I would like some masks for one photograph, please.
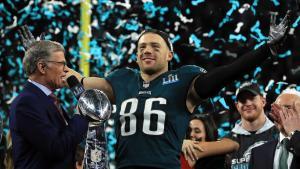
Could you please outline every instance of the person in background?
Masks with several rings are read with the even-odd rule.
[[[217,127],[212,117],[208,114],[194,114],[191,118],[189,125],[189,129],[187,133],[187,138],[183,143],[183,150],[184,152],[185,148],[189,147],[204,141],[208,142],[211,141],[217,141],[218,137],[218,134]],[[192,161],[188,159],[185,159],[185,158],[182,152],[180,159],[181,157],[181,169],[192,169],[190,168],[197,169],[220,169],[224,168],[224,164],[225,156],[223,155],[213,156],[209,157],[201,158],[196,161]]]
[[[275,126],[271,121],[266,115],[264,111],[264,108],[266,104],[266,101],[257,83],[245,82],[237,89],[236,94],[236,107],[241,116],[241,120],[235,126],[232,130],[230,134],[226,136],[219,141],[211,142],[202,142],[195,144],[191,147],[185,149],[185,157],[191,161],[196,160],[207,156],[207,154],[211,155],[215,155],[227,153],[225,160],[225,168],[229,168],[234,169],[239,168],[248,169],[250,160],[251,150],[255,147],[259,146],[277,137],[278,135],[278,131]],[[234,146],[235,143],[238,146]],[[220,147],[217,150],[216,147]]]
[[[259,147],[254,148],[252,151],[250,163],[250,169],[300,169],[300,92],[294,89],[286,89],[278,96],[274,104],[272,104],[272,108],[271,115],[275,122],[276,126],[280,132],[280,135],[278,139],[271,140],[271,141]]]
[[[260,89],[259,84],[251,82],[245,82],[237,89],[236,94],[236,107],[241,116],[241,120],[235,126],[227,137],[227,138],[231,139],[239,144],[239,149],[231,153],[227,154],[226,159],[226,164],[227,168],[235,169],[236,168],[242,168],[246,169],[249,167],[249,163],[251,154],[251,150],[255,147],[259,146],[277,137],[278,135],[278,131],[275,126],[272,122],[266,115],[264,109],[266,104],[266,100],[263,93]]]

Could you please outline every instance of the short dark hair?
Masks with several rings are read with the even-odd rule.
[[[155,29],[147,29],[143,31],[142,31],[139,36],[136,42],[136,44],[137,46],[140,39],[144,34],[148,33],[152,33],[157,34],[162,37],[163,41],[164,40],[171,52],[173,52],[173,46],[170,39],[168,34],[165,32]]]

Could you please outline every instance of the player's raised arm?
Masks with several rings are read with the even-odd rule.
[[[106,93],[106,94],[110,100],[110,101],[114,102],[114,96],[112,87],[108,81],[103,78],[95,77],[85,77],[83,76],[79,73],[72,69],[68,68],[67,69],[67,77],[69,77],[72,75],[74,75],[80,82],[84,87],[86,89],[97,89],[101,90]]]
[[[225,66],[221,66],[207,73],[197,76],[194,80],[190,89],[188,98],[187,102],[187,106],[196,104],[197,102],[192,99],[199,98],[205,99],[209,97],[214,95],[227,84],[242,75],[250,71],[259,65],[267,58],[273,54],[276,54],[276,46],[282,41],[288,30],[290,21],[289,22],[290,16],[290,11],[288,11],[286,15],[282,21],[277,25],[272,25],[269,34],[269,39],[265,45],[263,45],[257,49],[247,53],[242,56],[234,62]]]

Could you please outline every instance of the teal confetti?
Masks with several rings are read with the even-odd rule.
[[[211,58],[215,55],[221,54],[223,52],[217,49],[214,49],[210,52],[209,57],[210,58]]]
[[[220,99],[222,98],[219,96],[215,96],[212,100],[214,101],[212,102],[216,102]]]
[[[198,48],[201,46],[201,42],[202,42],[196,35],[192,34],[191,34],[189,39],[190,43],[193,43],[197,49]]]
[[[102,22],[106,21],[109,17],[111,13],[111,10],[110,10],[108,11],[107,11],[102,14],[101,14],[100,18],[101,22]]]
[[[294,23],[292,25],[293,28],[296,28],[299,24],[300,20],[300,16],[298,16]]]
[[[278,55],[279,58],[285,58],[289,56],[291,56],[292,52],[291,54],[291,50],[287,50],[286,52]]]
[[[191,12],[189,8],[186,9],[186,14],[190,14]]]
[[[22,59],[21,58],[17,58],[18,70],[18,72],[20,75],[23,74],[23,68]]]
[[[233,20],[234,19],[228,18],[230,17],[227,17],[223,18],[223,20],[219,23],[218,27],[220,28],[223,27],[224,24]]]
[[[7,46],[11,46],[12,44],[11,40],[10,39],[6,39],[5,44]]]
[[[125,29],[126,29],[130,31],[138,31],[139,27],[139,25],[137,21],[135,20],[129,20],[125,25]]]
[[[229,107],[226,102],[224,98],[220,98],[219,101],[225,109],[229,109]]]
[[[210,30],[209,34],[208,32],[208,37],[212,37],[214,35],[215,31],[214,30]]]
[[[205,0],[192,0],[192,5],[195,6],[196,6],[201,3],[205,2]]]
[[[252,6],[257,7],[259,0],[254,0],[252,4]]]
[[[250,9],[254,15],[255,17],[256,13],[256,9],[252,6],[251,5]]]
[[[253,77],[255,77],[262,71],[261,67],[256,67],[256,68],[254,72]]]
[[[232,34],[230,34],[229,38],[230,40],[243,41],[245,42],[247,39],[246,37],[241,34],[236,35]]]
[[[167,11],[168,13],[169,8],[167,7],[163,7],[159,9],[159,13],[162,15],[164,15]]]
[[[171,39],[171,41],[173,44],[177,41],[180,40],[181,36],[180,35],[176,35],[175,37]]]
[[[266,43],[267,42],[263,41],[262,42],[256,45],[255,44],[254,50],[255,50]]]
[[[150,18],[156,17],[155,16],[155,12],[156,14],[157,9],[153,3],[153,2],[148,1],[144,3],[143,9],[146,11],[148,15],[146,15]]]
[[[280,4],[278,0],[271,0],[275,6],[279,6]]]
[[[230,123],[229,122],[225,122],[220,125],[222,127],[230,127]]]
[[[258,42],[265,40],[269,39],[268,38],[262,34],[260,27],[259,29],[260,25],[260,22],[258,21],[256,21],[255,25],[252,27],[251,27],[250,31],[256,33],[258,37],[258,39],[257,37]]]
[[[278,85],[276,89],[275,88],[275,93],[279,95],[281,93],[281,89],[283,86],[289,84],[285,82],[277,82],[277,86]]]
[[[180,59],[178,55],[175,53],[173,57],[177,63],[180,63]]]
[[[232,4],[231,9],[227,11],[226,15],[223,19],[219,25],[219,29],[220,28],[226,23],[232,20],[230,17],[234,11],[238,9],[240,5],[238,1],[236,0],[229,0],[229,4],[230,3]]]

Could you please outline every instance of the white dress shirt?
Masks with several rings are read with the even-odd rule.
[[[53,92],[50,90],[45,86],[39,83],[32,80],[28,79],[28,81],[36,86],[46,94],[46,96],[48,96]]]

